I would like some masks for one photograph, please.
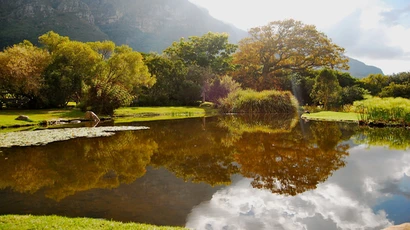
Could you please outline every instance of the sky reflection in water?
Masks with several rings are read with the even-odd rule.
[[[408,151],[390,150],[387,155],[385,148],[381,147],[366,148],[363,144],[349,150],[350,155],[347,159],[347,166],[337,171],[325,182],[318,185],[317,189],[305,192],[296,196],[285,196],[273,194],[269,191],[255,189],[250,186],[250,179],[244,178],[231,185],[216,192],[210,201],[195,207],[187,220],[187,227],[198,229],[381,229],[393,223],[393,222],[410,221],[409,212],[402,212],[403,208],[398,207],[391,209],[389,214],[384,211],[385,206],[392,200],[405,196],[400,205],[409,208],[410,182],[409,178],[410,172],[410,155]]]
[[[267,116],[250,117],[224,117],[143,123],[151,130],[121,133],[109,138],[80,139],[38,147],[3,149],[0,159],[0,166],[3,172],[0,179],[0,214],[57,214],[71,216],[83,216],[166,225],[184,225],[196,229],[380,229],[394,223],[410,222],[410,143],[410,130],[394,129],[363,130],[346,124],[310,122],[304,125],[294,118],[277,119]]]

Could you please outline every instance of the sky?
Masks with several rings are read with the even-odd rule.
[[[410,71],[410,0],[346,0],[342,1],[318,0],[251,0],[188,0],[208,10],[211,15],[216,18],[246,31],[251,28],[265,25],[269,22],[278,20],[291,19],[299,20],[306,24],[314,24],[318,30],[325,33],[335,43],[345,49],[346,55],[359,60],[369,65],[373,65],[382,69],[385,74],[390,74]]]

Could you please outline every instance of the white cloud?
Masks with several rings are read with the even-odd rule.
[[[234,184],[215,193],[209,202],[203,203],[194,208],[188,217],[186,227],[196,229],[228,229],[281,229],[285,230],[306,229],[381,229],[392,224],[384,210],[375,211],[374,206],[390,199],[397,194],[410,196],[410,155],[405,151],[393,151],[386,153],[385,149],[380,147],[367,149],[362,146],[351,149],[346,167],[339,170],[327,181],[315,189],[293,197],[274,194],[268,191],[255,189],[250,186],[250,179],[243,179]]]

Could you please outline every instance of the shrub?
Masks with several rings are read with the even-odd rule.
[[[220,100],[220,107],[223,112],[228,113],[296,113],[298,108],[298,103],[296,98],[288,91],[274,91],[274,90],[258,92],[249,89],[247,90],[239,90],[229,94],[226,98]]]
[[[360,113],[360,119],[369,122],[395,123],[404,124],[410,124],[410,100],[402,98],[384,98],[374,97],[362,101],[358,101],[354,102],[354,112]]]

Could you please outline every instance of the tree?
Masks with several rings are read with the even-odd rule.
[[[338,71],[335,73],[338,80],[339,84],[341,87],[345,87],[357,85],[358,79],[351,76],[350,73],[344,72],[340,72]]]
[[[365,95],[370,93],[366,90],[356,85],[353,86],[349,86],[342,88],[341,95],[341,105],[349,104],[352,105],[354,101],[363,100]]]
[[[359,82],[361,86],[362,87],[370,91],[371,95],[375,96],[379,94],[382,90],[382,88],[386,87],[389,83],[388,82],[389,78],[386,76],[382,74],[371,74],[366,77],[360,80]]]
[[[101,56],[88,45],[82,42],[76,41],[64,41],[56,46],[53,50],[52,54],[53,60],[46,70],[45,75],[45,80],[46,84],[45,93],[47,99],[46,104],[50,107],[63,107],[72,99],[77,102],[81,99],[83,87],[88,83],[88,85],[94,76],[94,72],[97,66],[101,61]]]
[[[179,42],[174,42],[171,46],[164,50],[164,54],[172,60],[181,60],[189,69],[188,74],[193,73],[197,74],[200,80],[199,84],[201,91],[202,101],[206,101],[209,88],[212,81],[218,76],[224,75],[235,68],[232,62],[232,53],[234,53],[236,49],[236,45],[228,43],[228,34],[219,34],[210,32],[200,37],[196,36],[189,37],[188,40],[182,38]],[[189,93],[192,99],[194,91],[196,82],[191,80],[185,80],[184,84],[190,87]],[[192,78],[192,76],[187,76],[187,78]]]
[[[141,91],[141,87],[150,87],[155,84],[156,79],[149,73],[148,68],[145,64],[142,55],[138,52],[134,51],[129,47],[124,45],[115,48],[112,56],[105,60],[101,60],[96,67],[93,79],[85,79],[87,86],[84,99],[82,101],[83,108],[91,107],[94,112],[112,115],[117,108],[129,105],[132,101]]]
[[[237,71],[235,76],[244,87],[255,87],[252,82],[264,83],[275,77],[288,75],[287,72],[300,72],[315,68],[326,67],[334,69],[348,69],[348,60],[343,54],[345,50],[335,44],[323,33],[316,30],[315,26],[311,25],[306,25],[299,21],[290,19],[282,21],[274,21],[265,26],[253,28],[249,31],[250,36],[244,39],[239,42],[239,51],[234,54],[234,63],[240,65],[239,71]],[[265,87],[273,87],[280,88],[280,86],[265,85]],[[251,82],[246,81],[249,75],[252,79]]]
[[[210,32],[200,37],[194,35],[187,40],[183,38],[178,42],[174,42],[171,46],[164,50],[165,54],[172,59],[182,60],[187,66],[195,65],[206,68],[211,68],[212,72],[219,75],[223,75],[230,71],[235,67],[232,64],[232,55],[236,49],[236,45],[228,43],[228,35],[224,33],[220,34]]]
[[[144,61],[148,67],[149,71],[152,75],[156,77],[156,83],[153,87],[149,88],[144,88],[142,95],[138,99],[138,105],[157,105],[161,106],[166,105],[181,105],[182,103],[176,95],[183,90],[181,84],[186,78],[188,70],[184,64],[181,60],[172,60],[164,56],[156,54],[150,54],[144,56]]]
[[[410,85],[408,84],[396,84],[393,82],[387,86],[383,88],[379,94],[382,97],[398,97],[409,98],[410,100]]]
[[[25,98],[28,103],[29,107],[33,107],[38,101],[41,95],[40,91],[44,83],[43,72],[48,65],[51,59],[49,53],[46,51],[34,46],[28,40],[21,43],[7,48],[2,52],[0,54],[0,90],[12,95],[17,99]]]
[[[317,103],[323,104],[324,108],[327,110],[330,104],[333,103],[337,103],[340,98],[340,93],[342,89],[339,83],[335,74],[335,71],[328,69],[324,69],[322,70],[321,70],[316,78],[311,95],[312,99]]]
[[[208,101],[212,102],[216,104],[220,104],[220,99],[223,98],[227,97],[229,93],[235,92],[241,88],[241,85],[234,80],[229,76],[225,75],[225,76],[215,79],[210,86],[208,93]]]

